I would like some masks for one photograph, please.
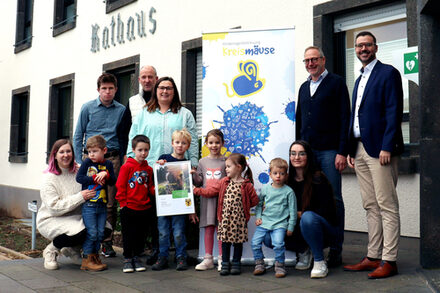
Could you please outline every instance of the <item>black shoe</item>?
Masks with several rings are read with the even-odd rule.
[[[230,273],[232,275],[240,275],[241,273],[241,263],[239,262],[232,262]]]
[[[329,252],[327,260],[327,266],[330,267],[337,267],[341,265],[342,263],[342,257],[341,253],[331,249]]]
[[[101,248],[101,254],[107,258],[108,257],[114,257],[116,256],[116,252],[114,250],[112,246],[112,242],[110,241],[105,241],[107,242],[103,242]]]
[[[230,274],[230,263],[228,262],[221,262],[221,266],[220,275],[222,276],[226,276]]]
[[[142,264],[141,259],[137,256],[135,256],[132,261],[133,268],[134,268],[136,272],[146,271],[146,267]]]
[[[158,259],[154,265],[153,263],[152,270],[159,271],[168,268],[168,259],[167,257],[163,257],[159,256]]]
[[[177,263],[176,270],[181,271],[186,270],[188,269],[187,260],[186,262],[186,257],[182,256],[178,256],[180,257],[177,257]]]
[[[152,254],[147,255],[146,262],[146,264],[150,266],[156,263],[158,259],[158,254],[160,253],[156,250],[154,250],[150,253]]]

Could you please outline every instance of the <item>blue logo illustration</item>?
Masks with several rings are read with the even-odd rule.
[[[225,112],[221,107],[217,106],[223,113],[223,122],[219,121],[213,121],[222,124],[220,130],[222,131],[225,137],[225,146],[229,152],[233,153],[234,152],[241,153],[247,157],[259,155],[265,163],[265,159],[261,156],[262,146],[268,141],[270,126],[270,124],[278,122],[278,121],[269,122],[267,115],[262,111],[263,107],[259,107],[249,102],[246,102],[233,107],[229,110]]]
[[[285,108],[284,113],[288,119],[294,122],[296,121],[295,110],[295,101],[290,101],[286,104]]]
[[[226,93],[228,97],[233,97],[235,94],[239,97],[246,97],[254,94],[258,92],[264,88],[265,84],[265,79],[260,79],[258,75],[259,71],[258,65],[255,61],[249,60],[244,61],[240,61],[238,64],[238,69],[240,73],[233,79],[231,87],[233,94],[229,94],[228,85],[225,83],[222,84],[226,87]]]
[[[263,172],[259,174],[258,177],[259,182],[263,184],[267,184],[269,181],[270,177],[268,173],[267,172]]]

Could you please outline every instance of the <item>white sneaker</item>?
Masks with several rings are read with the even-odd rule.
[[[313,259],[312,253],[311,252],[309,248],[308,248],[302,253],[298,253],[298,259],[296,264],[295,269],[300,270],[306,270],[310,269]]]
[[[45,269],[51,270],[55,270],[59,268],[58,266],[57,259],[57,255],[61,252],[53,245],[52,241],[44,250],[43,252],[44,264]]]
[[[60,253],[65,256],[71,258],[74,262],[78,262],[82,260],[80,252],[80,248],[79,246],[77,247],[65,247],[61,248]]]
[[[211,255],[207,255],[203,258],[205,259],[194,268],[199,271],[203,271],[211,269],[215,268],[214,267],[213,258]]]
[[[311,278],[323,278],[327,276],[328,272],[328,270],[326,262],[324,260],[322,261],[315,261],[314,264],[313,268],[311,272]]]
[[[220,255],[219,254],[217,262],[218,272],[220,272],[222,267],[222,256]]]

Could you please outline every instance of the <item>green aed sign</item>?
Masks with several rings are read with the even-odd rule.
[[[418,53],[419,52],[413,52],[409,53],[404,53],[404,74],[408,74],[417,73],[419,72]]]

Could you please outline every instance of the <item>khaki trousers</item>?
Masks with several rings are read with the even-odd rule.
[[[390,164],[384,166],[380,165],[379,159],[371,157],[367,154],[363,146],[362,142],[359,142],[355,159],[355,169],[359,184],[363,203],[363,207],[366,211],[369,241],[367,256],[373,258],[389,261],[397,261],[398,248],[400,233],[400,220],[398,199],[396,189],[398,174],[398,157],[392,157]]]

